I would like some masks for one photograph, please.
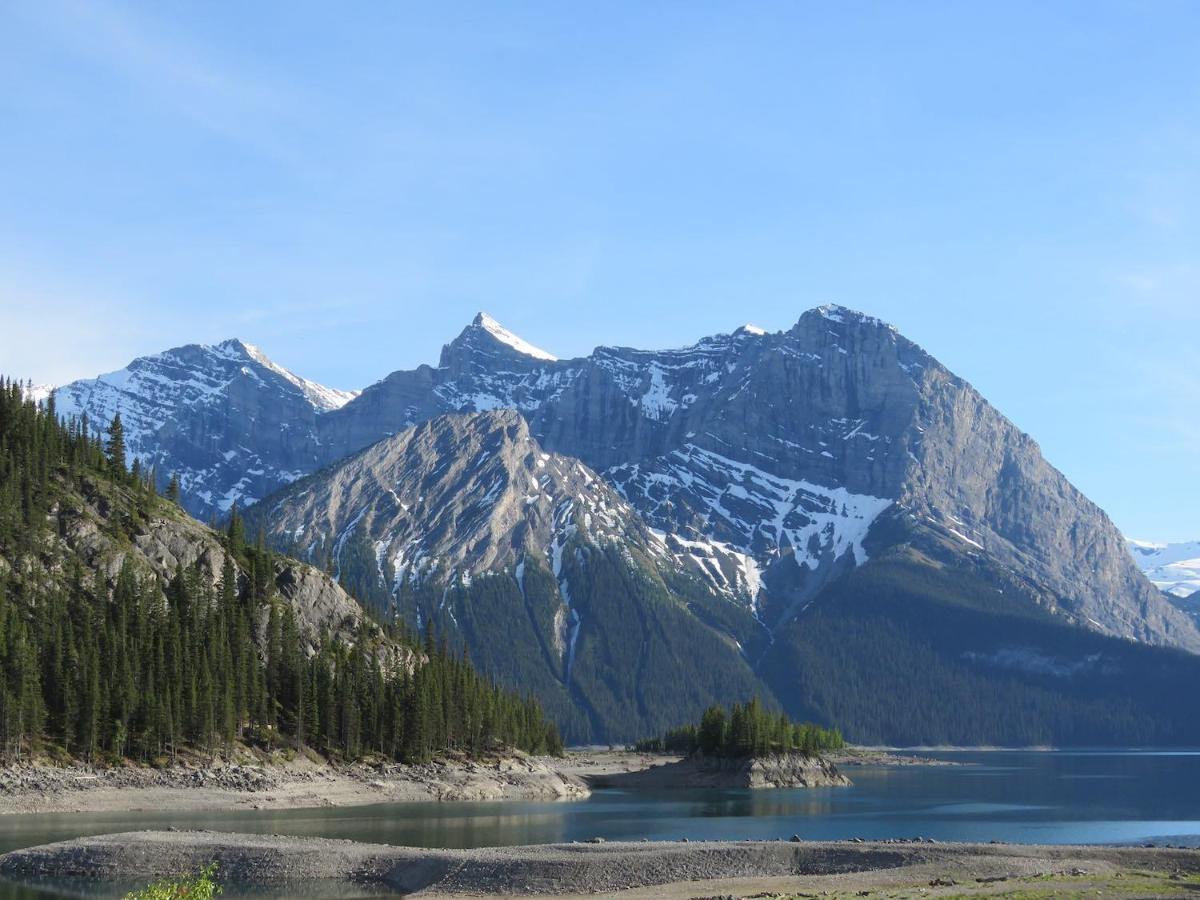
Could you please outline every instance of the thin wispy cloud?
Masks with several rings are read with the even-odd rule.
[[[269,79],[261,72],[250,71],[243,62],[230,59],[153,19],[154,5],[132,8],[98,0],[46,0],[20,8],[26,18],[69,53],[95,64],[124,80],[130,89],[150,98],[162,112],[184,119],[213,134],[281,159],[293,157],[287,141],[279,139],[277,128],[290,122],[297,122],[306,105],[293,90]]]

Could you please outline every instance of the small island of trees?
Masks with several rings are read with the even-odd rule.
[[[744,704],[734,704],[729,711],[714,705],[705,710],[698,725],[690,724],[669,731],[663,735],[638,741],[633,748],[640,752],[659,752],[722,758],[760,757],[788,753],[798,753],[808,756],[844,748],[845,744],[840,731],[808,723],[793,722],[784,713],[771,713],[755,698]]]

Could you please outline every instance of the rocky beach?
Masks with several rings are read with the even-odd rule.
[[[107,812],[169,807],[182,811],[348,806],[389,802],[486,800],[570,800],[587,798],[591,788],[564,760],[515,754],[484,761],[441,761],[415,765],[330,765],[304,759],[272,763],[239,762],[178,766],[161,769],[130,766],[103,768],[38,765],[10,767],[0,770],[0,815],[54,812]]]
[[[580,896],[618,893],[630,897],[675,898],[829,893],[840,895],[909,892],[923,896],[1006,895],[1032,889],[1054,897],[1056,891],[1156,897],[1200,888],[1200,851],[1171,848],[1068,847],[992,844],[953,844],[928,841],[818,842],[785,841],[594,843],[458,850],[427,850],[314,838],[199,832],[161,832],[145,831],[78,839],[9,853],[0,858],[0,876],[13,881],[92,884],[155,880],[216,863],[218,877],[232,896],[252,887],[258,895],[287,896],[302,886],[305,895],[344,896],[415,894],[428,897],[500,894],[519,896]]]

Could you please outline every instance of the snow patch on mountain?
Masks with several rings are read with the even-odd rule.
[[[763,584],[762,569],[752,555],[725,543],[709,539],[691,539],[657,529],[651,529],[651,533],[663,551],[670,554],[685,571],[697,572],[719,593],[728,597],[745,599],[756,617]]]
[[[892,325],[882,320],[853,309],[836,304],[828,303],[817,307],[812,311],[827,320],[839,324],[853,322],[873,327],[880,327],[895,332],[896,328]]]
[[[868,561],[863,541],[876,518],[891,505],[892,500],[853,493],[842,487],[827,487],[802,479],[785,478],[689,443],[677,451],[649,461],[616,466],[604,473],[640,512],[654,528],[673,534],[687,552],[703,546],[700,557],[712,560],[700,565],[717,587],[731,593],[738,580],[724,573],[717,559],[734,551],[754,559],[757,566],[767,566],[789,548],[798,562],[811,570],[849,554],[856,566]],[[743,584],[761,583],[757,576],[743,572]]]
[[[523,373],[499,372],[475,375],[467,384],[452,380],[435,386],[432,391],[450,410],[460,412],[482,412],[499,409],[517,409],[528,412],[556,399],[578,376],[579,370],[573,367],[559,368],[546,367]]]
[[[279,375],[300,389],[313,406],[323,411],[337,410],[359,395],[361,391],[346,391],[328,387],[301,377],[270,360],[257,346],[243,342],[243,347],[248,355],[265,367]]]
[[[1156,543],[1127,539],[1127,545],[1139,567],[1160,590],[1179,598],[1187,598],[1200,590],[1200,541],[1173,543]]]
[[[485,312],[479,312],[475,318],[472,324],[477,327],[481,328],[493,337],[520,353],[524,355],[547,361],[558,361],[557,357],[540,348],[533,345],[507,329],[495,319]]]

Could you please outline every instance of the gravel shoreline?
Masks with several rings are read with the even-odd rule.
[[[112,812],[170,808],[179,812],[335,807],[391,802],[487,800],[578,800],[588,798],[592,788],[620,781],[621,777],[680,761],[679,756],[594,748],[568,751],[564,758],[534,757],[517,754],[485,761],[447,761],[409,766],[392,764],[336,766],[302,757],[291,760],[243,758],[236,761],[184,764],[163,769],[140,766],[93,768],[82,766],[21,765],[0,768],[0,815],[58,812]],[[852,749],[825,757],[837,767],[958,764],[897,755],[882,751]]]
[[[427,850],[323,839],[199,832],[159,832],[145,831],[85,838],[0,855],[0,876],[11,880],[66,879],[105,881],[154,880],[217,862],[219,879],[234,887],[252,885],[286,891],[287,885],[319,882],[325,886],[449,896],[503,893],[513,895],[581,895],[651,888],[661,897],[720,893],[728,884],[821,884],[824,878],[838,891],[917,881],[949,889],[966,880],[982,885],[1019,878],[1113,873],[1127,871],[1191,878],[1200,873],[1200,851],[1163,848],[1087,847],[956,844],[925,841],[841,842],[691,842],[598,843],[456,850]]]
[[[0,769],[0,815],[54,812],[112,812],[164,808],[186,811],[346,806],[390,802],[481,800],[576,800],[590,795],[589,785],[560,760],[517,754],[486,761],[435,762],[421,765],[333,766],[302,759],[286,763],[233,762],[208,766],[179,766],[162,769],[130,766],[107,768],[30,765]]]

